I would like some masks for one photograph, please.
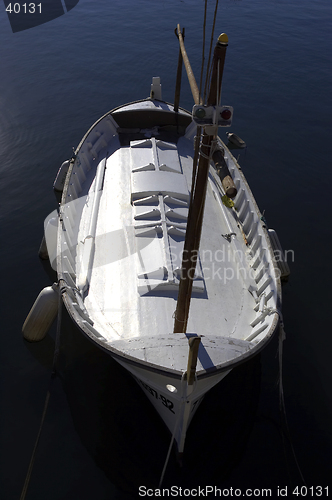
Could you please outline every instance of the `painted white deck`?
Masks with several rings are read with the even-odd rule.
[[[67,233],[62,242],[64,276],[76,287],[81,287],[86,317],[85,325],[92,337],[96,336],[104,346],[162,369],[185,372],[187,367],[188,345],[187,337],[172,333],[181,266],[191,184],[194,127],[189,126],[186,134],[175,143],[159,139],[156,130],[146,130],[144,139],[130,141],[127,146],[120,146],[116,125],[107,116],[99,127],[100,131],[90,133],[77,158],[71,176],[72,180],[67,193],[67,201],[76,200],[76,208],[64,207],[64,223]],[[235,205],[237,210],[223,206],[221,182],[211,165],[205,208],[200,249],[191,302],[187,336],[202,335],[196,374],[222,365],[229,366],[272,334],[275,327],[277,297],[275,269],[272,263],[267,241],[250,190],[242,178],[233,158],[226,149],[226,160],[238,189]],[[169,109],[168,104],[144,102],[141,107]],[[68,234],[77,245],[69,256],[66,240]],[[92,266],[87,274],[87,255],[91,257]],[[73,307],[80,315],[83,308],[74,302]],[[133,104],[122,109],[136,109],[137,105]],[[79,193],[75,183],[81,177]],[[87,289],[82,287],[86,276]]]
[[[116,348],[142,359],[178,369],[185,368],[187,359],[187,338],[178,339],[172,334],[182,257],[188,208],[192,161],[192,144],[187,138],[180,139],[178,146],[151,138],[144,141],[135,141],[128,147],[116,150],[107,161],[106,170],[99,208],[95,244],[95,251],[90,286],[84,303],[95,328]],[[237,247],[244,257],[248,253],[243,238],[232,216],[230,216],[228,225],[223,216],[219,191],[215,179],[211,176],[208,187],[199,260],[193,290],[188,327],[189,334],[203,335],[206,354],[198,363],[198,371],[219,364],[249,349],[248,342],[236,342],[246,338],[252,329],[250,322],[254,320],[256,302],[241,274],[232,250],[232,243],[221,235],[236,232]],[[79,232],[78,241],[84,241],[91,203],[86,203]],[[79,269],[81,255],[78,249],[77,264]],[[231,346],[227,340],[230,336],[233,340]]]

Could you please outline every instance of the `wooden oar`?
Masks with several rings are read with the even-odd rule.
[[[185,47],[180,27],[180,23],[177,26],[177,35],[179,40],[180,48],[183,60],[186,70],[189,82],[194,100],[195,104],[200,104],[201,100],[198,87],[188,58]]]
[[[174,111],[177,113],[179,108],[180,94],[182,75],[182,69],[183,59],[182,55],[181,48],[179,48],[178,65],[177,71],[176,84],[174,102]],[[184,37],[185,29],[183,27],[182,34],[182,40]],[[179,24],[178,27],[175,29],[175,33],[178,38],[177,30],[179,29]]]

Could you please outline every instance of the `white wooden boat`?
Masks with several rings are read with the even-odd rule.
[[[63,301],[72,319],[84,334],[131,373],[156,409],[175,439],[178,451],[183,452],[187,428],[204,395],[236,366],[257,354],[272,337],[278,325],[281,300],[280,272],[275,260],[269,235],[250,189],[237,162],[223,142],[218,137],[212,145],[234,182],[237,193],[232,202],[226,195],[215,155],[209,154],[205,206],[197,264],[192,270],[190,311],[185,332],[174,332],[174,318],[182,275],[187,222],[192,195],[194,144],[197,131],[197,118],[202,116],[202,106],[194,108],[195,122],[192,114],[162,100],[159,79],[153,79],[150,98],[123,105],[105,114],[89,129],[78,146],[72,159],[65,165],[66,173],[58,218],[56,222],[57,241],[53,253]],[[46,234],[48,247],[52,247],[51,236]]]

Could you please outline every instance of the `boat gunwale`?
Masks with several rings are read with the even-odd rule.
[[[168,377],[170,376],[176,379],[181,379],[183,375],[182,371],[169,368],[163,368],[150,362],[139,359],[116,349],[111,345],[106,345],[104,341],[90,333],[84,323],[84,319],[80,316],[72,304],[70,296],[65,290],[62,295],[63,301],[71,318],[80,330],[93,344],[97,344],[103,351],[114,358],[119,358],[125,363],[145,369],[150,372],[157,373]],[[245,353],[221,365],[217,365],[212,368],[205,370],[203,369],[196,372],[197,380],[205,379],[234,368],[248,361],[253,355],[257,355],[267,344],[273,337],[279,323],[279,317],[277,313],[270,328],[270,333]]]

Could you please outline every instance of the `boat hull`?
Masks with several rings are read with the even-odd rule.
[[[195,381],[192,391],[189,389],[184,377],[181,379],[148,371],[117,360],[120,364],[131,373],[134,378],[166,425],[177,444],[177,452],[182,453],[184,448],[186,433],[190,423],[194,415],[207,392],[224,378],[231,370],[226,370],[207,378]]]

